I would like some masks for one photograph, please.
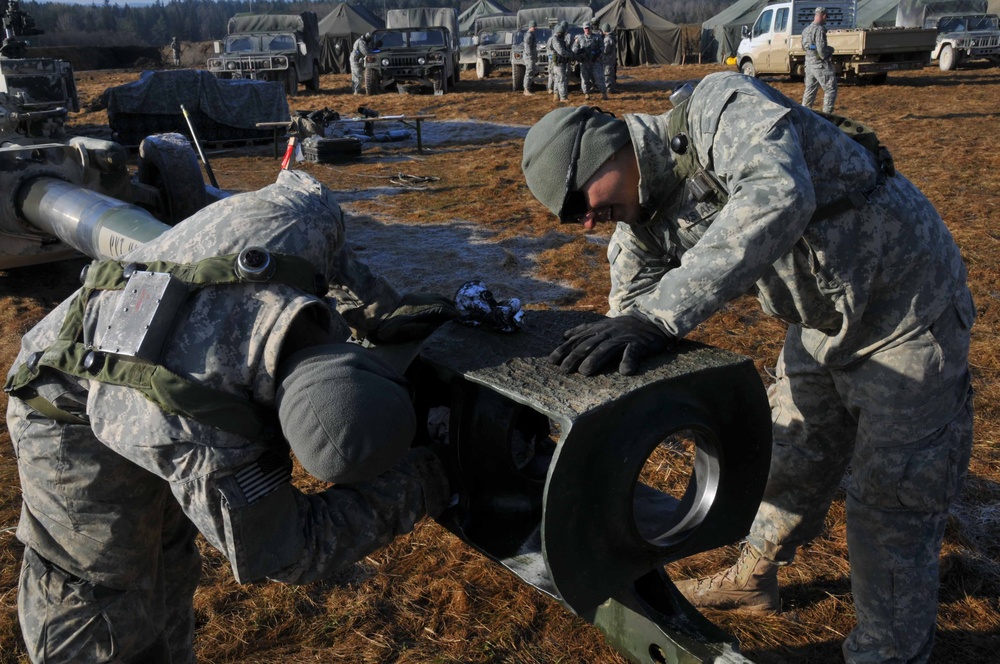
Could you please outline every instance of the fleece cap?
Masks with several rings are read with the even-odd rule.
[[[356,344],[343,343],[310,347],[294,354],[284,361],[276,398],[281,429],[293,452],[305,469],[316,478],[335,483],[354,483],[372,479],[386,471],[405,455],[416,432],[416,418],[405,379],[389,366]]]
[[[529,28],[533,28],[537,27],[537,22],[534,20],[530,20],[528,26]]]
[[[610,23],[605,22],[601,27],[602,32],[609,32],[611,31],[611,27]]]
[[[523,150],[522,169],[529,189],[538,200],[564,221],[564,206],[568,194],[579,190],[613,154],[630,142],[630,134],[624,121],[593,107],[561,108],[551,111],[530,129],[526,136]],[[580,140],[573,178],[568,182],[577,140]]]

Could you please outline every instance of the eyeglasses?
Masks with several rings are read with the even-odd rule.
[[[561,219],[562,223],[569,223],[582,224],[588,221],[596,223],[608,223],[613,221],[613,216],[614,210],[612,205],[596,208],[588,208],[585,212],[566,217]]]
[[[585,117],[579,122],[575,136],[565,183],[566,194],[559,215],[561,223],[583,223],[591,214],[596,222],[609,222],[612,212],[610,207],[594,210],[588,207],[586,196],[581,192],[575,189],[574,183],[576,178],[583,137],[587,122],[595,115],[599,113],[615,117],[615,115],[598,107],[583,107],[587,109]]]

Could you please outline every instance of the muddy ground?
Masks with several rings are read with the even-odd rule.
[[[459,87],[445,96],[387,94],[371,98],[350,96],[349,76],[324,75],[320,93],[291,98],[292,109],[330,108],[348,117],[361,103],[387,114],[434,114],[437,119],[425,125],[425,152],[417,154],[413,140],[366,146],[360,160],[339,165],[300,164],[340,194],[352,217],[347,232],[358,253],[387,273],[403,289],[428,287],[447,292],[470,277],[484,277],[502,297],[519,296],[529,309],[559,306],[603,312],[608,281],[604,251],[608,228],[588,236],[563,228],[529,195],[519,171],[522,132],[554,106],[549,96],[512,94],[508,77],[478,81],[467,71]],[[597,630],[487,561],[431,520],[333,579],[303,587],[236,584],[224,558],[206,545],[202,584],[196,597],[198,655],[206,662],[622,662]],[[937,206],[964,253],[978,310],[971,359],[977,392],[975,452],[965,493],[948,529],[943,565],[936,662],[994,662],[1000,647],[998,539],[1000,532],[1000,396],[997,384],[1000,359],[1000,232],[996,228],[1000,189],[1000,68],[972,67],[947,74],[934,69],[891,77],[885,86],[841,87],[837,111],[873,126],[894,154],[898,169],[922,188]],[[756,662],[837,662],[841,641],[853,626],[842,494],[831,508],[824,533],[781,573],[784,612],[768,619],[710,611],[707,616],[740,639],[744,653]],[[6,370],[16,354],[19,337],[76,287],[81,261],[0,273],[0,365]],[[23,661],[14,594],[22,549],[13,534],[19,508],[18,480],[5,424],[0,428],[0,662]],[[784,325],[762,315],[753,300],[737,300],[698,329],[692,337],[753,357],[765,381],[780,348]],[[720,69],[717,65],[623,69],[620,93],[600,106],[615,113],[665,111],[672,87]],[[248,191],[272,182],[279,168],[270,145],[210,151],[211,164],[222,188]],[[107,87],[137,79],[138,71],[79,71],[82,108],[89,108]],[[672,564],[668,571],[677,578],[714,570],[736,557],[735,545]],[[73,124],[93,128],[107,123],[102,110],[76,114]],[[774,79],[771,84],[794,99],[801,95],[801,83]],[[468,119],[483,123],[481,130],[469,129]],[[299,474],[303,487],[320,488]]]

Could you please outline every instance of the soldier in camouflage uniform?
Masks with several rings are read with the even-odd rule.
[[[524,94],[528,96],[532,95],[531,88],[532,82],[537,70],[537,65],[536,61],[538,56],[537,41],[534,33],[537,25],[533,19],[529,24],[523,40],[524,48],[525,71],[523,85]]]
[[[550,56],[550,71],[552,75],[552,91],[560,102],[568,101],[568,74],[567,69],[573,58],[573,54],[565,42],[566,27],[560,23],[554,28],[551,36],[547,43],[547,49]]]
[[[350,56],[350,62],[352,82],[352,90],[354,95],[358,95],[362,92],[364,84],[364,73],[365,69],[364,64],[366,56],[371,53],[371,43],[372,37],[371,33],[365,33],[354,42]]]
[[[779,609],[777,570],[822,529],[825,515],[847,469],[847,534],[857,623],[842,650],[847,662],[927,662],[934,640],[940,551],[949,508],[959,492],[968,465],[972,441],[972,392],[968,361],[970,329],[976,316],[961,255],[942,219],[922,193],[890,164],[827,120],[798,105],[765,84],[733,72],[707,75],[689,98],[664,116],[626,115],[622,121],[589,107],[553,110],[531,129],[526,137],[522,167],[531,192],[564,221],[580,222],[588,230],[600,221],[618,221],[608,249],[612,283],[609,319],[567,331],[566,340],[549,358],[566,370],[592,374],[613,361],[622,373],[636,372],[642,356],[665,349],[740,294],[755,292],[764,311],[789,323],[770,394],[774,448],[767,489],[739,561],[715,576],[676,584],[693,604],[772,613]]]
[[[609,23],[603,23],[602,28],[603,72],[606,92],[610,94],[617,92],[617,38]]]
[[[576,60],[580,63],[580,70],[581,88],[585,99],[589,99],[591,91],[600,91],[603,99],[608,99],[605,85],[603,67],[603,48],[600,37],[592,33],[592,24],[589,20],[583,23],[583,34],[575,36],[572,46],[572,51]]]
[[[127,255],[124,262],[175,275],[189,285],[187,299],[177,308],[157,362],[144,365],[98,349],[111,329],[124,278],[121,262],[94,262],[88,269],[80,299],[72,295],[25,336],[5,389],[11,392],[7,421],[18,462],[24,504],[17,534],[25,547],[18,602],[22,633],[33,662],[193,662],[193,599],[201,564],[194,538],[198,532],[228,557],[237,581],[303,583],[327,577],[409,530],[421,516],[438,514],[448,500],[448,481],[438,457],[425,447],[408,449],[416,424],[404,379],[357,344],[345,343],[351,328],[385,344],[427,334],[451,314],[430,296],[401,296],[357,260],[344,241],[343,216],[330,191],[308,175],[282,170],[275,185],[217,202]],[[278,267],[270,278],[235,278],[233,256],[252,246],[264,248]],[[308,471],[337,485],[319,493],[303,494],[290,483],[289,445]],[[371,459],[356,459],[358,446],[374,449]]]
[[[805,51],[805,88],[801,105],[811,108],[817,95],[818,90],[821,86],[824,92],[823,111],[827,113],[833,112],[837,94],[838,83],[832,60],[833,48],[828,45],[825,23],[828,11],[823,7],[816,7],[814,22],[804,29],[801,36],[802,47]]]

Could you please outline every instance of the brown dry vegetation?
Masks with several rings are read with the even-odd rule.
[[[303,587],[236,584],[223,556],[205,546],[203,584],[196,595],[198,656],[208,662],[622,662],[597,631],[481,557],[431,520],[333,579]],[[965,495],[948,530],[943,562],[937,662],[995,662],[1000,646],[998,535],[1000,528],[1000,337],[1000,238],[995,211],[1000,203],[1000,68],[973,68],[945,74],[933,69],[891,77],[885,86],[841,88],[837,111],[873,126],[895,155],[897,167],[927,193],[946,220],[964,254],[979,311],[971,357],[977,392],[975,450]],[[501,239],[563,231],[530,196],[521,179],[519,140],[483,144],[435,145],[420,156],[409,146],[366,147],[365,159],[338,166],[307,164],[301,166],[335,189],[355,190],[383,184],[398,173],[441,178],[427,189],[377,197],[353,204],[352,212],[416,225],[464,220],[488,226]],[[839,661],[839,644],[853,626],[842,495],[828,514],[826,531],[780,574],[785,612],[771,619],[710,611],[709,617],[739,638],[746,654],[759,663]],[[387,94],[376,98],[350,97],[348,76],[324,75],[321,94],[291,99],[295,109],[330,108],[349,115],[361,102],[388,113],[432,113],[443,119],[468,119],[529,125],[553,107],[549,96],[511,94],[508,79],[472,80],[468,72],[458,90],[442,97]],[[80,261],[0,274],[0,366],[7,367],[14,358],[20,336],[75,287]],[[23,660],[14,598],[21,548],[13,534],[19,508],[18,484],[6,426],[0,429],[0,662]],[[765,368],[773,366],[783,337],[783,325],[762,315],[752,300],[737,300],[697,330],[694,338],[753,357],[766,381]],[[542,254],[539,277],[569,283],[584,294],[569,306],[602,311],[609,280],[602,246],[578,236]],[[621,93],[601,105],[612,112],[663,112],[673,84],[702,77],[720,66],[680,66],[623,69]],[[269,146],[215,153],[212,164],[222,188],[252,190],[273,181],[278,167]],[[137,79],[137,72],[81,72],[78,77],[84,109],[108,86]],[[678,577],[713,571],[735,558],[735,545],[674,564],[668,571]],[[777,79],[770,83],[794,99],[801,95],[801,84]],[[105,124],[103,112],[90,112],[73,119],[76,124]]]

